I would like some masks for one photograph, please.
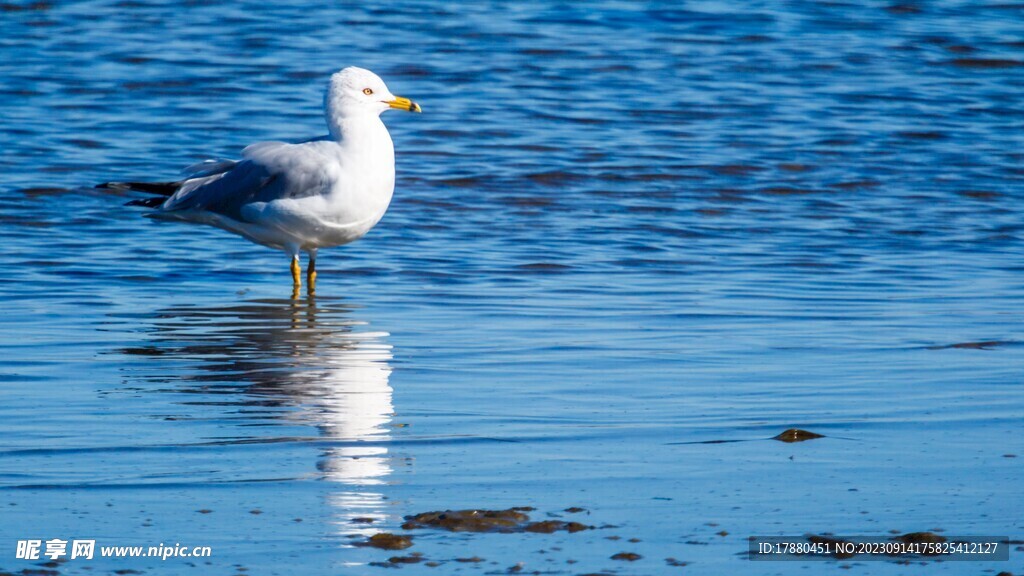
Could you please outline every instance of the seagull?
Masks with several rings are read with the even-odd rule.
[[[315,293],[317,251],[321,248],[340,246],[361,238],[383,218],[392,198],[395,181],[394,147],[390,134],[379,117],[385,110],[394,109],[420,113],[422,108],[410,99],[393,95],[380,77],[368,70],[350,66],[331,76],[323,106],[330,134],[299,143],[275,141],[258,142],[243,149],[241,160],[208,160],[185,168],[186,178],[171,182],[108,182],[98,187],[152,193],[155,197],[133,200],[127,204],[156,209],[148,215],[161,220],[176,220],[211,225],[239,235],[255,243],[284,251],[290,258],[294,298],[301,287],[300,251],[308,253],[307,290],[310,295]]]

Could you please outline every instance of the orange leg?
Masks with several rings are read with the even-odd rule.
[[[293,257],[291,264],[291,271],[293,282],[293,298],[297,298],[301,285],[301,269],[297,255]]]
[[[315,294],[316,276],[317,278],[316,265],[316,258],[314,254],[310,254],[309,262],[307,268],[307,291],[309,295]]]

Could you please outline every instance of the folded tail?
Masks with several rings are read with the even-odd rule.
[[[131,200],[124,205],[130,206],[141,206],[151,208],[158,208],[166,202],[167,198],[172,196],[187,183],[191,182],[206,183],[213,181],[228,173],[238,165],[237,161],[218,159],[210,159],[192,165],[185,169],[186,177],[180,181],[162,182],[107,182],[96,186],[96,188],[123,191],[135,191],[157,195],[155,197]]]

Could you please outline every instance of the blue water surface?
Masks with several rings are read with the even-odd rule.
[[[748,536],[823,534],[888,536],[913,531],[1023,538],[1024,304],[1024,6],[997,1],[731,2],[232,2],[7,0],[0,7],[0,475],[0,571],[52,570],[52,574],[381,574],[390,557],[421,553],[421,563],[398,565],[400,573],[678,574],[990,574],[1024,570],[1019,549],[1005,562],[749,561]],[[302,140],[325,132],[321,104],[328,75],[349,64],[367,67],[423,106],[423,115],[386,114],[397,152],[396,198],[384,220],[360,243],[320,253],[317,297],[292,300],[287,257],[212,228],[153,221],[123,204],[134,196],[91,188],[104,180],[173,180],[183,166],[208,157],[233,157],[254,140]],[[404,516],[433,510],[533,506],[532,519],[576,520],[596,528],[575,533],[470,534],[401,529]],[[16,542],[28,538],[95,539],[100,546],[211,546],[210,558],[81,558],[48,566],[15,558]],[[353,545],[380,531],[412,534],[414,546],[400,553]],[[798,444],[770,440],[790,427],[826,436]],[[633,562],[610,558],[622,551],[642,556]]]

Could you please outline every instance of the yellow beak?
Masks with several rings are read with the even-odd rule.
[[[400,97],[395,97],[395,99],[385,102],[392,108],[412,112],[420,113],[421,109],[419,105],[408,98]]]

